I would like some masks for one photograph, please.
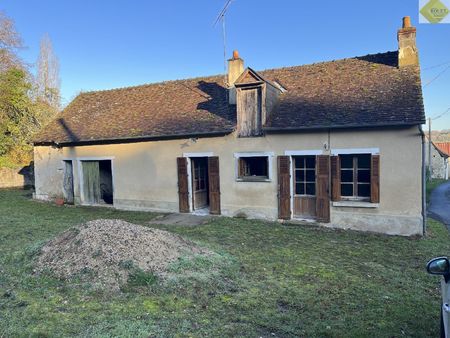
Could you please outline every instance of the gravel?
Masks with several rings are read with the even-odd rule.
[[[116,219],[97,219],[67,230],[46,244],[37,258],[35,265],[36,273],[49,272],[61,279],[70,279],[77,278],[98,287],[117,290],[126,283],[131,272],[137,268],[145,272],[150,272],[160,277],[164,277],[169,264],[183,256],[198,255],[211,255],[210,251],[203,249],[179,236],[166,231],[141,226]]]

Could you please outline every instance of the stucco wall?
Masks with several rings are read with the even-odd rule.
[[[109,145],[87,146],[57,149],[35,146],[36,197],[44,199],[57,195],[62,195],[63,159],[76,159],[94,157],[112,157],[114,194],[114,206],[121,209],[178,211],[178,201],[176,157],[181,156],[185,153],[211,152],[220,159],[221,206],[223,215],[232,216],[243,212],[249,217],[277,219],[277,190],[276,155],[284,155],[286,151],[317,150],[329,155],[330,149],[355,148],[379,148],[381,160],[380,203],[375,208],[331,207],[331,221],[330,226],[406,235],[418,234],[422,232],[421,215],[421,139],[417,128],[396,130],[372,131],[321,132],[296,134],[271,135],[253,138],[236,138],[234,134],[224,137],[162,141]],[[236,182],[236,161],[234,152],[273,152],[271,178],[271,182]],[[74,186],[76,202],[80,202],[79,179],[79,163],[74,160]]]

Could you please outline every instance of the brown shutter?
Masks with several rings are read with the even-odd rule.
[[[340,170],[340,160],[339,156],[331,156],[330,160],[331,164],[331,178],[332,196],[332,200],[335,201],[339,201],[341,198],[341,184],[340,175],[341,177]]]
[[[178,157],[177,160],[178,182],[179,204],[179,211],[182,213],[186,213],[190,212],[189,207],[189,195],[188,186],[187,163],[187,158],[183,157]]]
[[[380,201],[380,156],[378,155],[372,155],[371,160],[371,203],[379,203]]]
[[[245,163],[243,159],[239,158],[237,159],[238,161],[238,178],[241,178],[245,176]]]
[[[290,160],[289,156],[278,156],[278,197],[279,203],[278,210],[279,216],[278,214],[279,219],[284,219],[286,220],[291,218],[291,211],[290,180]]]
[[[214,214],[219,215],[221,214],[220,201],[220,187],[219,164],[219,157],[208,157],[208,162],[209,196],[209,200],[210,214]]]
[[[330,222],[330,214],[329,197],[328,193],[330,165],[329,164],[329,155],[317,155],[316,160],[317,173],[316,196],[316,212],[317,220],[320,222],[326,223]]]

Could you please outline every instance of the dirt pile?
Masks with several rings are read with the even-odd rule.
[[[128,282],[130,274],[134,271],[139,271],[152,273],[163,278],[169,265],[182,257],[198,255],[208,255],[212,252],[201,248],[179,236],[166,231],[141,226],[115,219],[100,219],[91,221],[68,230],[46,244],[37,258],[35,268],[37,273],[48,272],[62,279],[78,279],[89,282],[98,287],[116,290]]]

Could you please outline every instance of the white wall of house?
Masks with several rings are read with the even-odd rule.
[[[36,199],[50,199],[56,196],[62,196],[63,160],[72,159],[74,163],[74,180],[75,202],[80,203],[80,192],[79,171],[80,159],[108,157],[112,159],[114,194],[114,207],[122,209],[177,212],[179,207],[178,200],[177,173],[176,158],[188,153],[203,153],[207,152],[219,157],[220,167],[221,205],[222,215],[231,216],[244,213],[251,218],[276,219],[278,214],[277,185],[277,155],[285,155],[286,151],[318,151],[328,155],[335,149],[375,149],[380,155],[380,204],[360,203],[331,203],[331,221],[327,226],[402,235],[422,234],[421,199],[421,139],[418,127],[405,129],[339,131],[268,135],[264,137],[238,138],[233,134],[223,137],[158,141],[108,145],[101,145],[55,148],[44,146],[36,146],[34,150],[36,181]],[[234,154],[239,152],[272,152],[270,180],[266,182],[241,182],[236,180],[236,159]]]

